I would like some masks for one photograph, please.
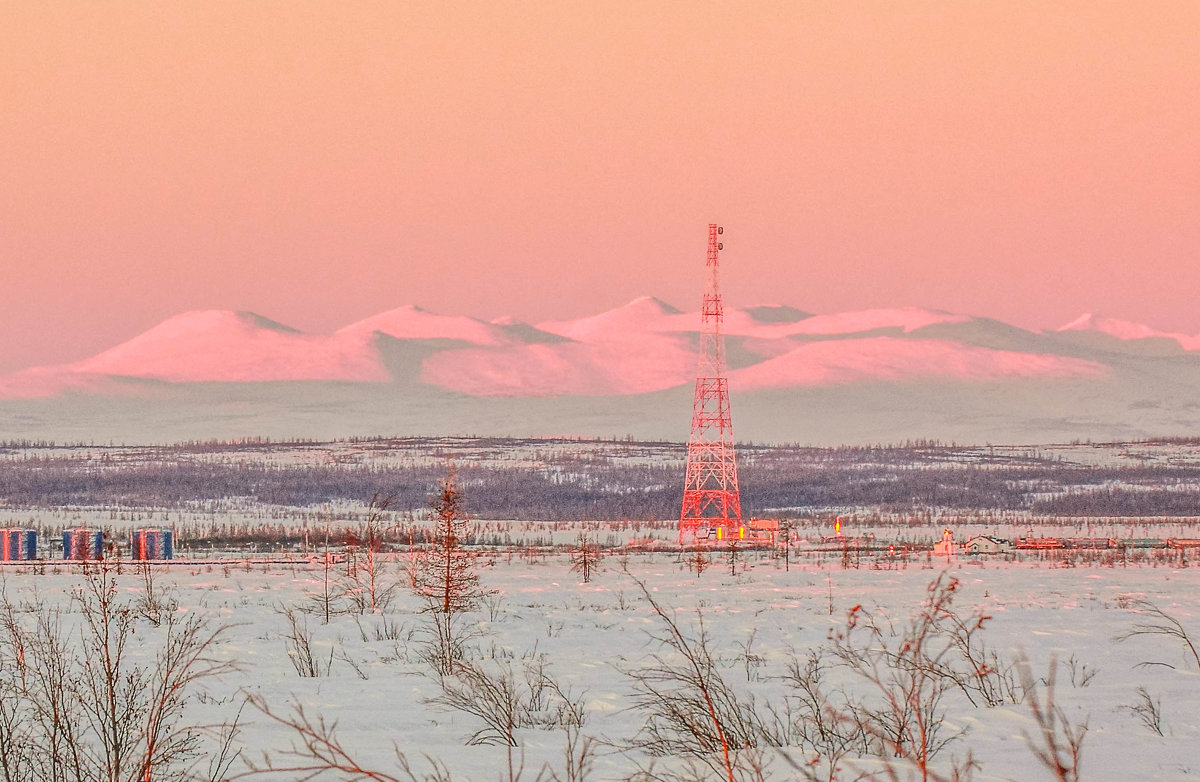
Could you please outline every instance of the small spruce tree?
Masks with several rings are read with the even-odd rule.
[[[576,544],[571,550],[571,571],[580,574],[584,583],[588,583],[601,558],[601,554],[598,544],[588,538],[585,533],[580,533]]]
[[[429,610],[449,615],[469,610],[477,604],[481,596],[477,574],[474,569],[471,554],[462,547],[472,533],[471,519],[466,510],[465,496],[457,481],[455,471],[450,469],[429,502],[434,518],[434,526],[430,535],[432,546],[416,560],[413,584],[415,592],[427,601]]]

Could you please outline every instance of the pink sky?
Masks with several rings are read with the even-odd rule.
[[[594,313],[647,293],[691,309],[699,298],[706,223],[716,218],[727,226],[724,283],[730,305],[779,301],[817,312],[917,304],[996,317],[1028,327],[1052,327],[1089,310],[1191,333],[1200,332],[1200,143],[1200,2],[616,3],[244,3],[4,3],[0,13],[0,371],[84,358],[186,309],[247,309],[305,330],[324,331],[407,302],[450,314],[542,320]]]

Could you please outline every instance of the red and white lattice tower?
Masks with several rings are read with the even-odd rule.
[[[715,538],[741,537],[743,531],[740,496],[727,379],[725,375],[725,352],[722,332],[723,308],[718,281],[719,251],[724,248],[718,237],[723,234],[723,228],[711,223],[708,227],[707,282],[701,309],[700,358],[695,387],[693,416],[688,446],[685,482],[680,521],[680,543],[691,542],[702,528]]]

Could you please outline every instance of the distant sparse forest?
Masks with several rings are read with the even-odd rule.
[[[117,506],[131,508],[176,508],[238,500],[268,505],[305,507],[340,501],[363,501],[379,491],[395,495],[395,508],[423,512],[429,495],[451,462],[468,496],[471,514],[482,519],[570,520],[671,519],[679,513],[685,448],[682,444],[610,441],[461,439],[377,439],[334,443],[204,443],[152,448],[82,447],[77,449],[25,443],[0,444],[0,504],[9,507]],[[1153,462],[1115,459],[1099,466],[1062,461],[1033,450],[993,454],[987,449],[919,443],[902,446],[854,448],[742,445],[739,450],[743,501],[747,514],[801,514],[813,510],[869,508],[885,512],[940,509],[994,511],[1017,510],[1050,515],[1200,516],[1200,461],[1162,459]],[[1195,447],[1173,442],[1172,448]]]

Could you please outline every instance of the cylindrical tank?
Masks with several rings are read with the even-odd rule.
[[[37,530],[25,529],[6,528],[0,530],[0,561],[25,561],[37,559]]]
[[[103,558],[104,535],[102,531],[88,528],[64,529],[63,536],[63,558],[67,560],[99,560]]]
[[[153,528],[143,528],[132,531],[130,543],[131,558],[135,560],[168,560],[173,559],[173,531],[169,529]]]

